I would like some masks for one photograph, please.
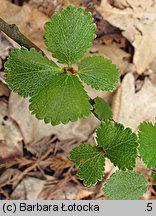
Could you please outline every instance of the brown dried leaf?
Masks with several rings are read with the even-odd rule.
[[[28,4],[32,6],[45,14],[50,17],[51,17],[52,14],[56,11],[60,11],[62,7],[66,7],[72,4],[78,7],[82,4],[82,1],[80,0],[75,1],[71,0],[52,0],[54,1],[48,0],[29,0]]]
[[[54,143],[56,142],[57,138],[58,137],[54,135],[51,137],[52,136],[44,137],[38,141],[36,142],[32,141],[34,142],[28,142],[30,143],[26,145],[27,150],[37,157],[38,158],[42,156],[40,155],[44,155],[49,149],[52,153],[54,151],[54,147],[55,147]]]
[[[74,183],[69,181],[70,180],[63,179],[58,181],[53,182],[43,189],[38,198],[41,199],[59,200],[76,200],[77,197],[80,191],[80,186]]]
[[[9,113],[13,120],[14,119],[16,121],[20,128],[24,139],[25,144],[27,144],[31,142],[35,142],[43,138],[43,137],[50,136],[52,133],[53,135],[53,127],[52,129],[51,125],[47,125],[42,121],[37,120],[34,116],[31,115],[31,113],[28,108],[28,103],[29,105],[28,99],[24,99],[16,94],[12,92],[9,99]]]
[[[4,100],[0,100],[0,150],[1,148],[0,155],[0,159],[5,159],[13,156],[22,155],[23,151],[22,142],[23,138],[19,129],[15,122],[8,116],[8,112],[7,105]]]
[[[42,190],[44,186],[46,181],[31,177],[25,177],[18,185],[15,189],[11,195],[11,199],[16,200],[35,200],[39,197],[38,196]]]
[[[4,96],[8,97],[10,93],[10,91],[6,85],[0,80],[0,97],[3,96]]]
[[[13,176],[20,174],[20,171],[16,169],[8,168],[0,175],[0,187],[3,186],[8,185],[6,184],[10,183],[10,179],[11,180]]]
[[[83,3],[83,1],[81,0],[74,1],[72,0],[56,0],[63,6],[61,7],[66,7],[72,4],[78,7],[80,7]]]
[[[116,95],[113,100],[113,106],[114,120],[122,123],[127,127],[131,127],[135,132],[137,128],[140,123],[144,121],[150,121],[155,122],[156,110],[156,100],[155,102],[156,94],[156,86],[154,86],[152,82],[147,78],[145,78],[144,83],[141,89],[141,90],[136,93],[135,90],[135,80],[133,75],[129,73],[124,78],[122,83],[120,87],[117,91]]]
[[[0,0],[1,9],[0,12],[0,17],[10,24],[16,24],[19,28],[21,32],[38,46],[42,49],[45,49],[45,46],[43,42],[43,31],[44,31],[43,27],[44,25],[49,19],[47,16],[40,12],[36,9],[26,4],[24,6],[20,7],[9,2],[10,1],[4,0]],[[16,48],[17,47],[17,43],[16,45],[12,40],[12,42]]]
[[[2,33],[0,33],[0,68],[1,70],[3,66],[2,62],[3,64],[3,60],[5,60],[9,53],[9,52],[12,48],[12,46],[10,42],[4,37]]]
[[[148,66],[156,57],[156,48],[155,50],[156,42],[155,38],[156,32],[156,0],[137,0],[139,1],[133,0],[113,0],[114,4],[111,5],[112,1],[102,0],[101,6],[98,9],[102,14],[108,22],[124,31],[123,34],[132,44],[135,48],[134,61],[135,66],[136,64],[137,72],[140,74],[145,71]]]
[[[55,11],[59,11],[62,5],[60,4],[58,0],[52,0],[54,1],[48,0],[29,0],[28,4],[37,9],[48,16],[51,17],[51,16]]]

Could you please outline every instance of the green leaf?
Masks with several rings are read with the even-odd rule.
[[[45,41],[49,51],[51,52],[54,57],[58,59],[60,63],[68,64],[70,66],[78,61],[84,54],[88,48],[92,45],[92,41],[95,37],[96,25],[95,27],[91,13],[87,12],[86,12],[81,8],[77,9],[76,7],[71,5],[65,9],[62,9],[60,13],[56,13],[52,16],[51,21],[45,24],[45,35],[46,41]]]
[[[78,72],[80,77],[84,82],[97,90],[110,91],[114,90],[119,80],[119,72],[116,66],[117,65],[112,64],[111,60],[107,59],[102,56],[94,56],[92,57],[87,57],[83,59],[79,65],[79,69]]]
[[[97,115],[99,120],[100,119],[101,120],[112,119],[112,111],[108,104],[101,98],[100,97],[96,97],[94,100],[94,111]]]
[[[147,122],[143,122],[139,127],[139,142],[140,146],[139,147],[139,151],[142,158],[148,168],[153,168],[156,164],[156,124],[149,123]]]
[[[105,195],[111,200],[136,200],[146,192],[151,184],[150,183],[145,177],[138,173],[134,171],[118,171],[112,175],[107,181],[104,186],[104,188],[103,190]]]
[[[22,49],[15,49],[10,53],[9,58],[6,63],[5,66],[5,73],[9,74],[6,80],[12,90],[16,92],[20,95],[25,97],[30,96],[31,96],[37,92],[39,88],[45,84],[52,76],[61,70],[57,65],[39,52],[32,48],[30,51],[25,48],[20,48]]]
[[[124,128],[124,126],[123,125],[119,123],[115,123],[111,121],[105,121],[107,122],[102,122],[100,127],[97,130],[97,136],[96,138],[98,143],[103,149],[106,154],[107,157],[112,161],[114,165],[119,167],[119,169],[125,170],[126,168],[128,169],[132,169],[135,165],[135,163],[137,155],[137,146],[138,148],[137,138],[136,134],[132,133],[131,129],[129,128]]]
[[[156,173],[155,171],[152,175],[152,177],[155,183],[156,183]]]
[[[56,125],[60,123],[66,124],[70,121],[75,121],[79,118],[82,118],[88,116],[92,107],[89,102],[89,98],[84,89],[81,83],[77,77],[71,74],[67,74],[63,73],[54,76],[46,82],[30,100],[30,104],[31,103],[29,107],[33,114],[39,119],[44,119],[45,123],[50,123],[50,121],[52,125]]]
[[[77,174],[80,178],[81,179],[82,179],[85,186],[90,186],[96,184],[98,180],[102,180],[102,177],[104,173],[104,169],[105,159],[103,155],[96,146],[93,146],[89,144],[80,144],[79,146],[73,149],[72,150],[70,153],[70,159],[73,160],[76,165],[76,166],[80,168]]]

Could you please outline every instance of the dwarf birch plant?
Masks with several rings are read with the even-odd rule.
[[[111,109],[103,99],[98,97],[93,100],[90,99],[82,84],[85,83],[95,89],[105,91],[113,91],[118,83],[119,79],[119,72],[116,66],[108,59],[102,56],[84,57],[87,50],[91,45],[96,36],[96,26],[92,17],[91,13],[87,12],[81,8],[77,8],[74,6],[70,6],[61,10],[61,13],[54,13],[49,22],[45,24],[45,43],[48,50],[57,61],[59,65],[53,61],[48,59],[43,53],[33,48],[29,49],[24,47],[11,51],[8,59],[5,65],[6,81],[12,90],[24,97],[29,97],[30,104],[29,109],[37,118],[53,125],[57,125],[61,123],[66,124],[71,121],[73,122],[86,117],[93,113],[101,121],[101,125],[97,128],[96,135],[97,147],[86,143],[81,144],[70,152],[70,158],[79,169],[78,176],[82,179],[85,186],[94,185],[104,177],[105,157],[109,158],[113,164],[120,169],[110,177],[104,185],[104,194],[110,199],[137,199],[148,189],[150,182],[140,174],[133,170],[135,166],[138,149],[145,163],[150,168],[156,165],[155,143],[156,137],[156,126],[149,123],[144,123],[140,126],[139,137],[139,142],[136,134],[132,132],[130,128],[126,128],[121,124],[113,121]],[[147,136],[149,131],[151,137],[149,145],[151,147],[146,151],[149,139]],[[77,63],[77,70],[75,67]]]

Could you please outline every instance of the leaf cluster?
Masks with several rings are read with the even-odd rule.
[[[70,159],[74,161],[75,165],[79,168],[78,174],[80,178],[84,183],[84,185],[88,186],[95,185],[98,181],[102,181],[103,175],[104,177],[105,158],[108,158],[119,170],[117,171],[105,182],[103,191],[105,195],[109,197],[109,199],[124,199],[130,200],[137,199],[145,193],[151,184],[144,176],[135,171],[136,159],[139,153],[147,168],[153,168],[156,164],[156,124],[145,122],[140,125],[138,135],[132,132],[130,128],[126,128],[121,124],[109,119],[105,119],[97,129],[96,132],[96,137],[97,145],[95,146],[88,144],[81,144],[73,149],[70,153]],[[155,174],[153,174],[153,177],[155,181]],[[101,116],[103,112],[102,110]]]
[[[5,66],[5,72],[7,75],[6,81],[12,90],[24,97],[30,97],[30,109],[37,118],[53,125],[56,125],[61,123],[66,124],[70,121],[75,121],[81,118],[84,118],[90,115],[93,108],[90,102],[90,98],[84,88],[83,82],[98,90],[113,91],[117,84],[119,77],[119,73],[116,65],[112,64],[111,60],[105,58],[101,56],[86,57],[82,59],[83,55],[92,44],[93,39],[96,37],[96,26],[90,12],[86,12],[81,8],[77,8],[71,5],[71,6],[62,9],[60,13],[54,13],[50,21],[45,24],[45,31],[44,35],[47,48],[58,61],[59,65],[45,56],[33,48],[29,50],[23,47],[20,49],[14,49],[10,54]],[[76,62],[78,65],[78,69],[76,70],[72,67]],[[65,64],[61,66],[60,64]]]

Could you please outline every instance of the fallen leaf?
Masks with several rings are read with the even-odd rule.
[[[51,150],[52,153],[53,151],[53,149],[55,145],[54,144],[57,140],[57,136],[53,135],[51,136],[44,137],[36,142],[35,141],[29,142],[26,146],[27,150],[37,157],[38,158],[39,158],[47,152]]]
[[[58,199],[61,199],[61,195],[60,197],[61,194],[61,192],[63,196],[62,196],[63,199],[68,200],[76,200],[76,197],[79,192],[79,187],[73,183],[72,182],[68,182],[65,186],[63,190],[61,191],[60,195],[58,193]],[[64,199],[63,197],[64,196]]]
[[[5,85],[0,79],[0,97],[3,96],[4,96],[8,97],[10,93],[10,91],[7,86],[8,85]]]
[[[19,170],[11,168],[7,168],[2,174],[0,172],[0,186],[1,184],[0,188],[2,185],[6,186],[4,185],[8,185],[7,184],[12,177],[21,173]]]
[[[17,186],[14,190],[11,195],[11,199],[14,200],[35,200],[39,197],[38,196],[42,190],[44,186],[46,181],[31,177],[25,177]]]
[[[4,68],[3,67],[3,62],[6,58],[8,55],[10,50],[13,48],[10,42],[4,37],[2,33],[0,33],[0,69]]]
[[[53,181],[45,186],[42,191],[38,197],[40,199],[65,200],[78,200],[87,198],[88,196],[92,196],[94,193],[94,187],[87,189],[82,185],[79,183],[74,183],[76,182],[65,180],[67,179],[61,179],[63,180],[53,182]]]
[[[156,112],[156,100],[155,102],[156,94],[156,86],[147,78],[145,78],[142,88],[137,92],[135,92],[135,80],[133,74],[129,73],[124,77],[122,84],[118,89],[116,95],[113,100],[113,109],[114,119],[115,121],[123,123],[126,127],[130,127],[134,131],[136,131],[139,124],[144,121],[148,121],[155,122]]]
[[[48,16],[51,17],[51,16],[55,11],[59,11],[60,10],[62,6],[60,2],[57,0],[49,1],[51,0],[29,0],[28,4],[33,7],[37,9]]]
[[[11,3],[9,1],[5,0],[0,0],[1,9],[0,12],[0,17],[10,24],[16,24],[19,28],[22,33],[32,41],[39,47],[42,49],[46,49],[46,48],[43,41],[43,31],[44,31],[43,27],[45,23],[45,22],[49,21],[49,18],[47,16],[40,12],[36,9],[26,4],[25,5],[21,7]],[[12,40],[11,41],[15,47],[18,47],[16,43]]]
[[[83,1],[81,0],[74,1],[72,0],[57,0],[62,6],[63,7],[67,7],[72,4],[73,4],[77,7],[80,7],[83,3]]]
[[[22,155],[23,153],[23,149],[22,142],[23,138],[20,131],[19,127],[17,125],[9,116],[7,104],[5,101],[1,100],[0,101],[0,140],[0,147],[1,151],[0,152],[0,159],[5,159],[13,156]]]
[[[54,1],[48,0],[29,0],[28,4],[32,6],[48,16],[51,17],[52,14],[56,11],[60,11],[62,7],[66,7],[72,4],[78,7],[80,7],[82,3],[82,0],[72,1],[74,0],[52,0]]]
[[[137,0],[139,1],[131,0],[114,0],[112,6],[111,3],[113,1],[102,0],[101,5],[98,9],[108,22],[115,26],[119,28],[123,31],[122,34],[131,42],[135,49],[134,58],[134,64],[136,65],[137,71],[140,74],[144,72],[148,66],[156,57],[156,48],[155,50],[156,42],[155,36],[156,34],[156,0]]]
[[[16,121],[20,128],[24,139],[24,143],[27,144],[31,142],[35,142],[45,137],[49,136],[53,134],[53,130],[51,125],[47,125],[42,121],[37,120],[31,113],[28,108],[29,103],[28,100],[29,99],[24,99],[16,94],[12,92],[11,93],[9,100],[9,113],[12,118],[15,122]]]

